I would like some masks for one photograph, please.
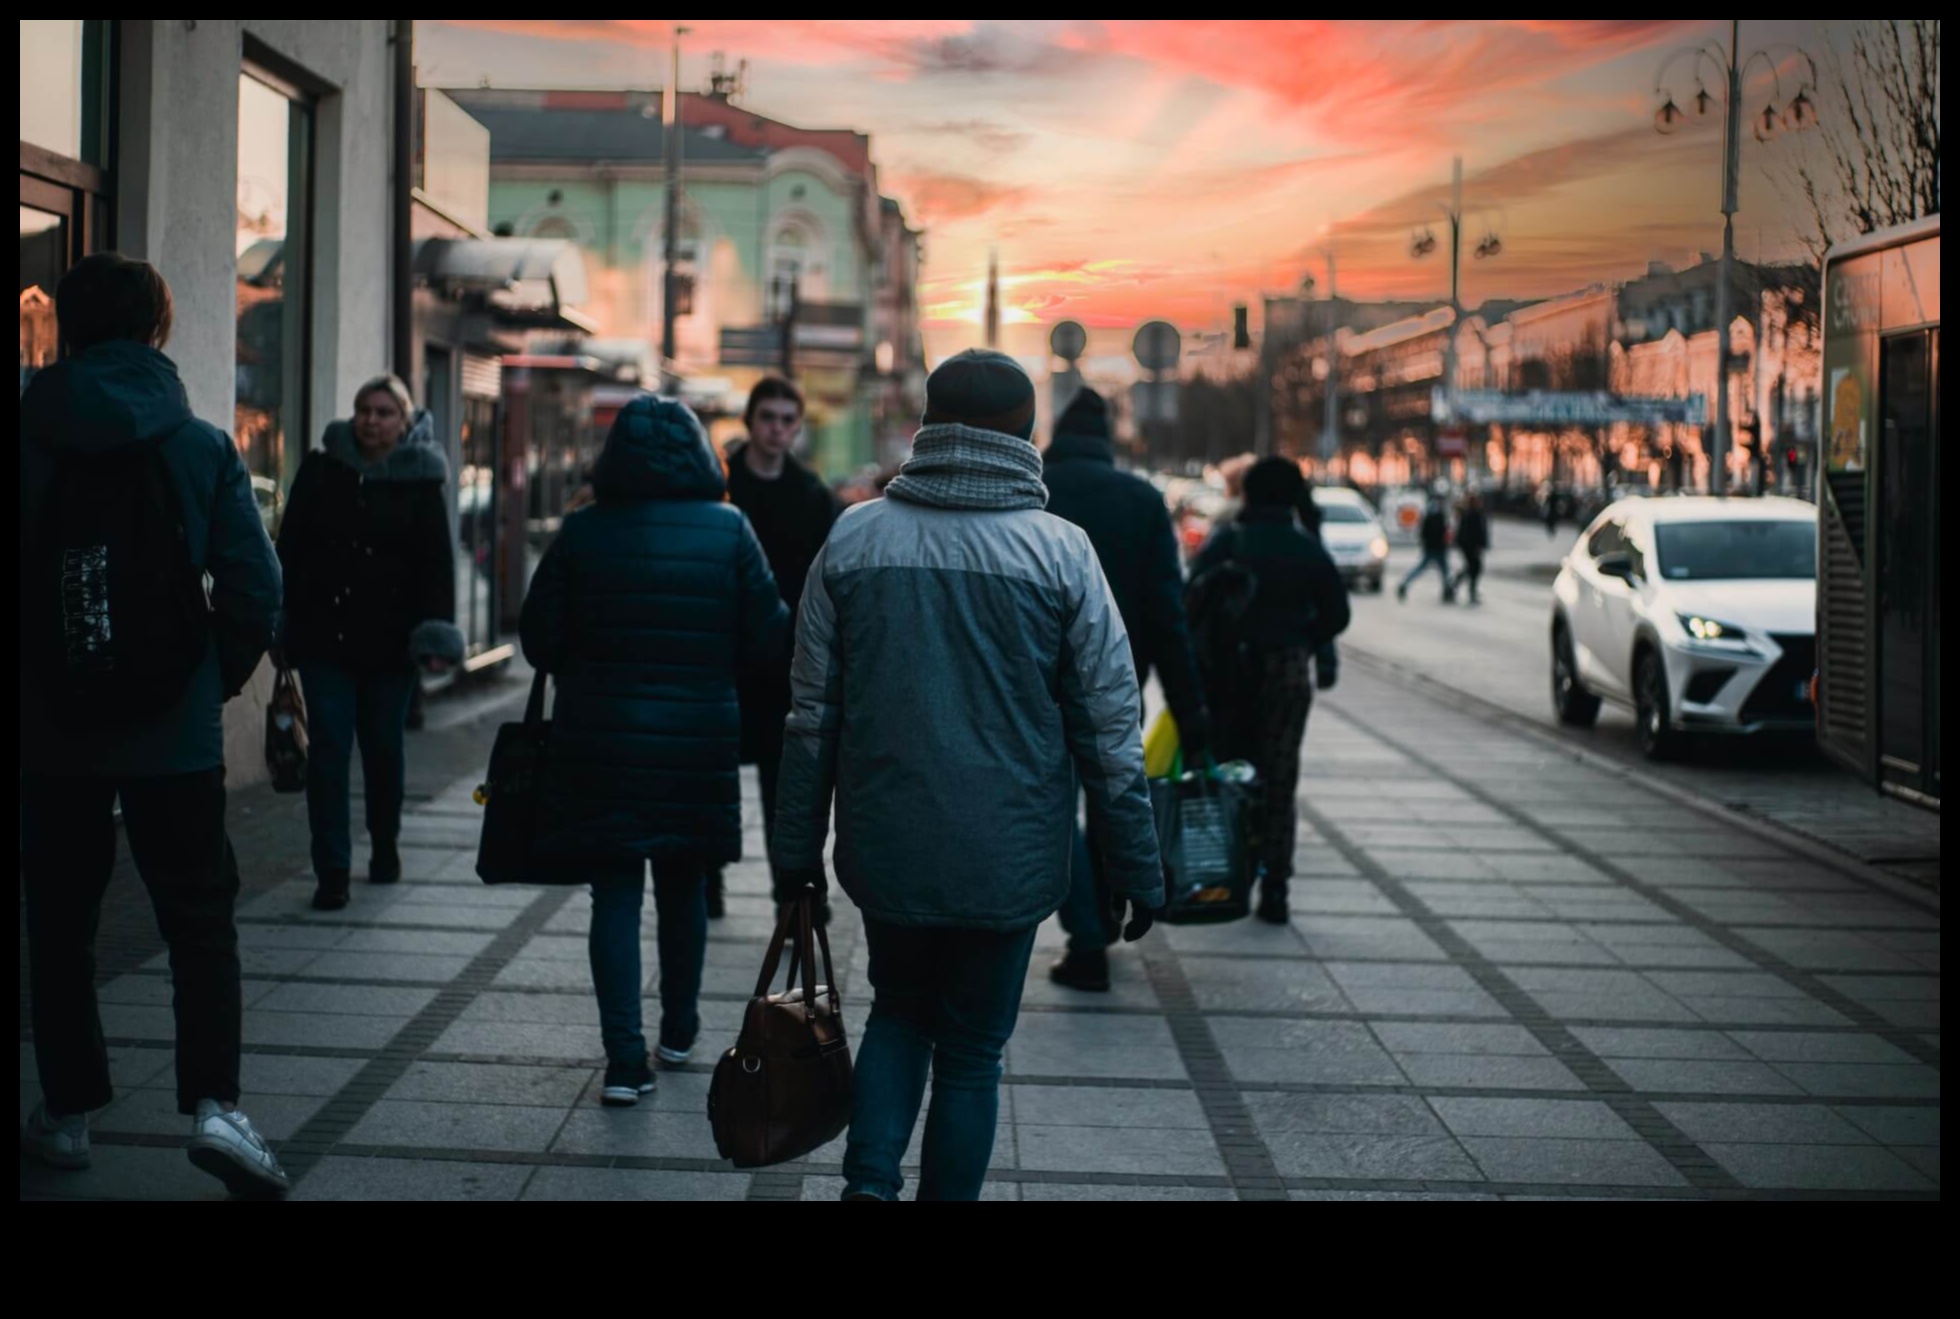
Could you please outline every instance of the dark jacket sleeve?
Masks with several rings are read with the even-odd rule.
[[[1183,602],[1185,581],[1179,565],[1177,545],[1167,510],[1156,507],[1147,547],[1147,586],[1140,628],[1144,638],[1143,655],[1159,675],[1173,718],[1185,723],[1203,704]]]
[[[788,640],[790,609],[783,601],[765,552],[745,514],[741,514],[741,539],[739,544],[737,569],[741,595],[740,635],[738,652],[745,668],[760,666],[779,658]]]
[[[771,859],[780,872],[807,871],[822,865],[835,789],[843,694],[843,671],[835,644],[837,625],[835,606],[824,579],[824,552],[820,550],[811,567],[799,607],[791,686],[792,705],[786,724],[775,817],[768,831]]]
[[[526,660],[538,671],[555,674],[562,672],[568,653],[566,630],[568,620],[567,587],[568,564],[577,537],[575,517],[567,519],[545,553],[531,581],[521,613],[520,638]]]
[[[432,620],[448,623],[454,621],[456,576],[454,547],[443,483],[430,481],[418,487],[415,511],[415,565],[417,623]]]
[[[288,492],[281,516],[276,550],[283,576],[283,597],[276,628],[277,641],[285,644],[290,632],[290,613],[294,600],[303,595],[310,562],[316,550],[319,518],[316,453],[309,453],[303,460]]]
[[[205,567],[212,580],[211,597],[214,612],[221,674],[227,698],[240,692],[273,641],[283,591],[281,563],[265,530],[249,474],[234,445],[220,435],[221,451],[216,492],[211,509]]]
[[[1236,540],[1233,524],[1227,523],[1215,528],[1204,545],[1194,557],[1191,567],[1191,577],[1195,579],[1211,569],[1230,560]]]
[[[1315,609],[1314,631],[1317,644],[1328,644],[1348,627],[1351,620],[1351,609],[1348,591],[1337,567],[1324,551],[1317,551],[1309,560],[1309,586]]]

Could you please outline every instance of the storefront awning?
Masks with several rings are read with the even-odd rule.
[[[449,297],[482,299],[485,309],[503,323],[539,328],[568,328],[590,333],[596,325],[578,309],[588,296],[584,258],[575,244],[564,240],[503,238],[471,239],[428,238],[418,242],[413,265],[417,278]]]

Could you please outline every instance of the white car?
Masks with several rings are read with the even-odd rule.
[[[1598,515],[1565,559],[1555,581],[1551,637],[1551,686],[1560,722],[1583,727],[1595,723],[1603,698],[1634,709],[1641,748],[1652,758],[1668,757],[1690,734],[1798,731],[1815,727],[1809,687],[1815,668],[1817,526],[1815,506],[1791,498],[1686,498],[1618,500]]]
[[[1321,540],[1351,590],[1364,582],[1372,593],[1381,593],[1389,547],[1385,531],[1372,505],[1358,492],[1343,487],[1316,486],[1312,497],[1321,519]]]

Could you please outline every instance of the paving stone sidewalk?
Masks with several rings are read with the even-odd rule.
[[[1940,1195],[1938,899],[1919,904],[1676,805],[1376,675],[1351,672],[1313,714],[1306,757],[1293,925],[1164,929],[1116,952],[1112,994],[1078,995],[1045,979],[1060,933],[1045,926],[1008,1062],[989,1199],[1767,1198]],[[763,868],[753,861],[730,871],[729,917],[711,926],[701,1050],[636,1111],[597,1106],[601,1051],[584,950],[589,901],[581,891],[486,889],[474,879],[474,771],[432,793],[405,825],[406,881],[329,915],[308,910],[309,883],[293,861],[240,908],[247,980],[245,1105],[297,1176],[296,1199],[835,1199],[842,1142],[788,1167],[741,1174],[715,1158],[704,1107],[712,1059],[731,1042],[771,924]],[[213,1199],[222,1191],[187,1163],[172,1095],[168,969],[154,956],[106,978],[103,1012],[121,1098],[94,1118],[95,1169],[74,1175],[21,1167],[21,1198]],[[861,925],[841,902],[834,939],[854,1038],[865,1012]],[[36,1100],[29,1033],[22,1025],[20,1112]],[[649,900],[645,947],[649,986],[655,958]]]

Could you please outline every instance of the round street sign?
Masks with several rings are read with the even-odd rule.
[[[1072,363],[1081,357],[1086,348],[1086,329],[1076,321],[1065,320],[1058,323],[1052,328],[1049,340],[1050,349],[1055,356]]]
[[[1140,365],[1151,371],[1169,371],[1178,367],[1181,350],[1181,338],[1177,329],[1168,322],[1154,319],[1138,328],[1133,344],[1133,354]]]

